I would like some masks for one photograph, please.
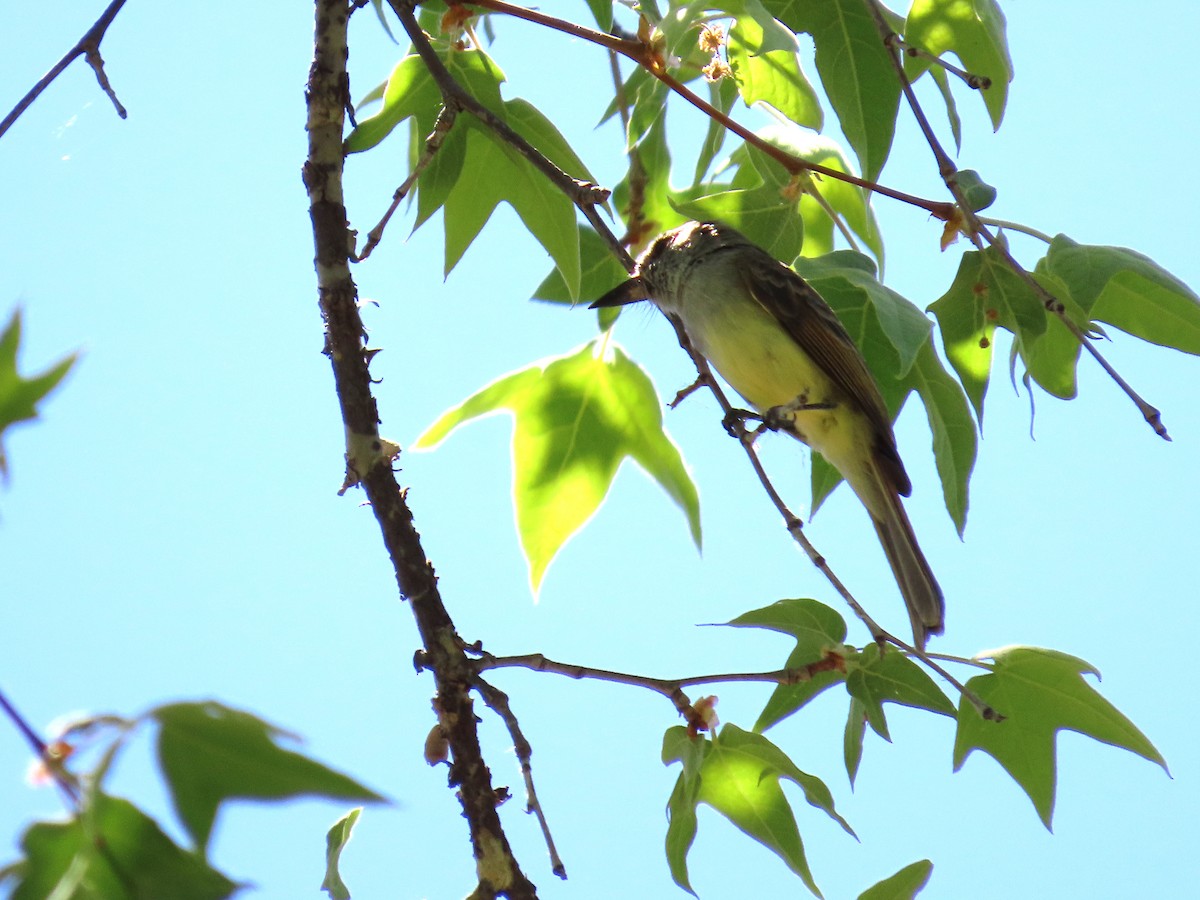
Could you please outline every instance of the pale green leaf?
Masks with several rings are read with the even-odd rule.
[[[904,36],[907,41],[936,57],[948,52],[954,53],[969,73],[990,79],[990,87],[980,91],[994,128],[999,128],[1004,114],[1009,84],[1014,74],[1007,46],[1005,18],[995,0],[914,0],[905,25]],[[910,78],[915,79],[930,67],[930,62],[921,56],[904,56],[904,64]]]
[[[730,30],[727,48],[729,62],[743,100],[748,107],[758,102],[765,102],[795,123],[815,129],[822,128],[823,113],[815,92],[801,70],[794,36],[762,9],[757,0],[744,0],[744,9]]]
[[[661,485],[685,513],[693,540],[700,545],[699,499],[676,445],[663,429],[661,405],[650,378],[618,347],[598,339],[564,356],[549,359],[501,378],[445,413],[416,440],[414,449],[430,449],[465,421],[506,409],[513,414],[514,499],[520,541],[529,566],[531,585],[536,595],[549,564],[564,544],[587,522],[600,506],[622,461],[629,456]]]
[[[353,829],[362,811],[363,807],[356,807],[345,814],[328,830],[326,837],[326,872],[321,887],[333,900],[351,900],[351,895],[341,876],[339,869],[340,857],[351,837]]]
[[[874,885],[859,895],[858,900],[913,900],[927,884],[934,865],[927,859],[913,863]]]

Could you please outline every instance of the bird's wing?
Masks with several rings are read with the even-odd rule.
[[[754,249],[762,255],[761,264],[741,266],[740,271],[750,295],[779,322],[801,348],[867,416],[877,437],[878,458],[899,493],[907,497],[912,487],[897,451],[889,414],[876,382],[854,341],[828,304],[803,278],[759,248]]]

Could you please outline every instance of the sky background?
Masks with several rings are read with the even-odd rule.
[[[7,439],[11,479],[0,491],[0,686],[37,728],[72,710],[134,714],[165,700],[217,698],[305,736],[304,750],[396,800],[365,812],[342,864],[355,898],[458,898],[472,888],[466,828],[441,769],[421,761],[433,682],[410,667],[417,636],[360,493],[338,498],[344,443],[316,306],[311,234],[300,170],[305,151],[303,89],[311,53],[311,11],[282,4],[131,4],[123,10],[102,46],[111,80],[131,116],[120,122],[86,66],[76,62],[0,141],[0,312],[24,309],[23,371],[36,373],[72,350],[83,358],[37,422]],[[1011,389],[999,350],[962,542],[943,509],[923,410],[910,403],[896,430],[915,488],[907,509],[948,600],[948,632],[935,649],[964,655],[1017,642],[1083,656],[1105,674],[1101,689],[1166,755],[1174,778],[1134,754],[1062,734],[1054,835],[1043,829],[1028,799],[991,758],[976,753],[951,774],[952,722],[889,706],[892,746],[870,735],[853,793],[841,762],[845,696],[836,688],[769,734],[806,770],[825,779],[861,845],[791,792],[815,877],[828,898],[850,897],[914,860],[934,859],[928,898],[1173,896],[1200,875],[1193,841],[1200,761],[1190,695],[1196,612],[1200,361],[1119,335],[1102,349],[1163,416],[1175,442],[1161,442],[1098,367],[1082,360],[1076,402],[1048,398]],[[402,455],[400,475],[459,633],[499,654],[532,652],[599,667],[668,676],[780,666],[791,645],[783,636],[704,627],[789,596],[836,602],[825,582],[791,543],[708,397],[697,396],[666,418],[700,486],[705,552],[697,556],[680,511],[632,464],[622,469],[609,502],[554,563],[534,604],[512,519],[507,417],[469,424],[432,453]],[[1005,3],[1016,75],[1003,128],[993,136],[977,99],[961,93],[965,138],[959,161],[1000,189],[993,213],[1084,242],[1136,248],[1197,287],[1194,81],[1186,75],[1200,13],[1186,5],[1149,0],[1117,18],[1086,2]],[[662,698],[629,689],[510,670],[496,674],[534,747],[535,779],[571,880],[553,877],[502,726],[485,711],[481,728],[495,780],[518,795],[502,812],[519,860],[546,897],[677,897],[662,856],[665,802],[677,773],[658,762],[662,732],[678,718]],[[573,349],[596,334],[593,314],[526,302],[550,262],[504,206],[444,282],[440,216],[405,241],[412,217],[399,216],[372,259],[355,269],[373,341],[383,434],[406,446],[445,409],[506,372]],[[621,177],[621,137],[611,125],[596,131],[609,62],[596,48],[504,21],[492,53],[509,78],[506,95],[530,98],[559,125],[603,185]],[[212,848],[215,865],[265,898],[320,897],[325,832],[345,805],[307,801],[225,808]],[[103,3],[0,8],[0,108],[7,110],[96,19]],[[879,619],[903,632],[907,619],[862,507],[840,488],[809,526],[808,535]],[[703,898],[807,895],[782,862],[706,810],[690,859],[693,886]],[[917,210],[881,201],[888,284],[924,308],[949,286],[963,246],[938,252],[939,225]],[[61,813],[55,792],[24,785],[28,748],[13,728],[0,728],[0,860],[9,859],[28,820]],[[405,144],[396,137],[348,165],[349,214],[362,235],[375,223],[404,174]],[[668,398],[692,377],[665,321],[636,311],[615,333]],[[183,839],[153,769],[148,733],[122,756],[111,784]],[[399,54],[366,9],[352,25],[352,93],[357,99],[385,77]],[[883,180],[915,194],[942,196],[927,149],[905,115]],[[767,467],[795,508],[805,510],[808,460],[793,441],[765,441]],[[770,688],[744,685],[719,691],[721,719],[750,727]],[[584,4],[549,3],[543,10],[588,21]],[[671,118],[681,137],[700,122],[682,109]],[[923,85],[934,124],[946,133],[939,100]],[[1031,265],[1039,248],[1013,244]]]

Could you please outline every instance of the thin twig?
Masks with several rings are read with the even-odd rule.
[[[55,79],[79,56],[84,55],[95,73],[99,85],[112,102],[120,118],[127,119],[127,112],[118,99],[106,75],[99,47],[108,28],[127,0],[113,0],[99,18],[83,36],[29,91],[0,123],[1,138],[20,116]]]
[[[531,761],[532,747],[523,734],[518,721],[511,708],[507,694],[481,678],[476,678],[475,686],[485,704],[503,720],[513,741],[514,750],[519,762],[527,793],[526,811],[535,814],[547,845],[551,863],[551,871],[563,880],[568,879],[565,866],[557,850],[533,782]]]
[[[805,666],[758,672],[721,673],[675,678],[659,678],[592,667],[552,660],[539,653],[499,657],[484,653],[476,663],[480,671],[503,668],[522,668],[561,675],[578,680],[593,680],[644,688],[673,699],[687,687],[731,683],[760,683],[791,685],[807,681],[821,672],[834,671],[845,667],[840,653],[831,651],[820,659]],[[683,705],[690,708],[690,702]]]
[[[939,142],[917,98],[896,50],[900,38],[887,23],[876,0],[864,0],[888,51],[887,55],[898,78],[908,105],[938,165],[939,173],[955,200],[958,212],[964,223],[962,230],[980,251],[985,241],[999,252],[1013,272],[1031,288],[1046,310],[1056,316],[1130,399],[1156,434],[1169,441],[1170,437],[1161,420],[1161,412],[1146,401],[1126,382],[1066,313],[1064,304],[1035,279],[1012,255],[1006,246],[983,223],[968,202],[964,192],[957,180],[958,170]]]
[[[78,810],[80,798],[77,786],[62,767],[62,762],[8,699],[2,690],[0,690],[0,708],[19,731],[60,789]]]
[[[893,40],[893,45],[911,57],[920,58],[958,77],[969,87],[974,90],[985,90],[991,87],[991,81],[989,77],[971,73],[952,64],[941,57],[932,54],[922,48],[908,43],[898,34]]]
[[[1052,243],[1053,238],[1037,229],[1017,222],[984,216],[977,216],[978,220],[985,225],[1005,230],[1026,234],[1048,244]]]
[[[380,242],[388,223],[421,174],[428,166],[451,130],[456,119],[458,109],[446,102],[437,116],[433,129],[425,141],[425,148],[410,174],[395,192],[391,204],[379,222],[369,232],[363,250],[356,256],[355,261],[360,262],[367,259]]]

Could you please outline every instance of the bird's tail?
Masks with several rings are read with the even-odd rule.
[[[899,495],[885,485],[883,492],[885,501],[878,510],[872,510],[872,519],[886,556],[893,571],[910,616],[916,647],[923,649],[929,635],[942,633],[944,626],[944,602],[941,590],[919,546]]]

